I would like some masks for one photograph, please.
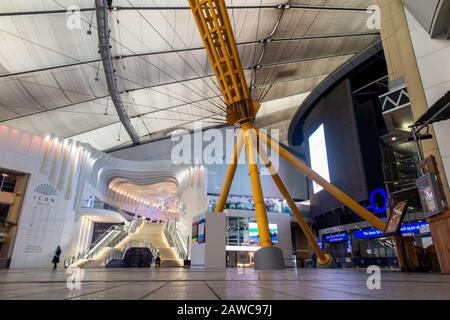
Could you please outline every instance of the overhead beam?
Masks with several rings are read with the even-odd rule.
[[[99,50],[102,58],[103,68],[108,89],[110,95],[120,120],[131,139],[135,145],[139,144],[139,137],[130,120],[127,114],[126,109],[122,101],[118,87],[113,64],[113,59],[109,37],[110,32],[108,22],[108,9],[107,0],[95,0],[96,7],[97,25],[99,44]]]
[[[341,11],[345,11],[362,12],[367,13],[368,9],[366,8],[354,7],[350,7],[307,5],[290,5],[290,9],[312,10]],[[22,11],[16,12],[4,12],[0,13],[0,17],[32,15],[66,14],[68,9],[55,9],[53,10]],[[123,11],[138,10],[142,11],[177,10],[190,10],[189,7],[159,6],[157,7],[127,7],[120,6],[116,7],[113,7],[113,10],[118,11]],[[228,6],[228,9],[233,10],[243,10],[266,9],[280,9],[280,7],[276,5],[263,5],[261,6]],[[80,8],[80,12],[92,12],[96,10],[95,8]]]

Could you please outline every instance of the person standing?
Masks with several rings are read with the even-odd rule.
[[[55,253],[53,257],[52,262],[54,265],[53,269],[54,271],[57,267],[57,265],[60,261],[58,260],[60,260],[61,250],[60,246],[58,245],[55,251]]]
[[[317,257],[315,253],[316,252],[313,252],[312,257],[313,268],[317,268]]]
[[[159,268],[161,264],[161,259],[159,255],[160,254],[158,254],[155,259],[155,268]]]

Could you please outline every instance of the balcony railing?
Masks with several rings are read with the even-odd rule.
[[[96,209],[107,210],[116,212],[120,212],[120,209],[107,203],[102,201],[97,201],[91,200],[87,199],[89,200],[82,200],[80,206],[83,208],[89,208]]]

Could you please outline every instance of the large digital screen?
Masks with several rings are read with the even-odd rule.
[[[322,123],[317,130],[309,137],[309,145],[311,165],[312,169],[330,183],[330,178],[328,162],[326,143],[324,128],[324,126]],[[315,194],[323,190],[323,188],[315,182],[313,180],[313,190]]]
[[[377,181],[370,190],[381,187],[378,182],[383,175],[380,165],[380,171],[373,169],[370,164],[370,157],[367,164],[363,162],[363,155],[359,138],[364,135],[358,134],[358,125],[352,99],[350,82],[345,80],[317,103],[304,120],[302,127],[304,139],[306,161],[310,164],[312,169],[328,181],[358,202],[369,200],[369,189],[365,181]],[[315,183],[309,183],[311,214],[315,217],[341,207],[342,203]],[[367,150],[378,149],[378,138],[376,134],[373,142],[367,145]],[[335,219],[334,215],[329,215],[330,219]],[[366,167],[371,169],[365,173]],[[368,152],[366,156],[373,156]],[[360,106],[355,109],[360,110]],[[366,176],[371,178],[366,180]]]
[[[259,245],[260,243],[258,228],[257,223],[251,222],[249,224],[249,241],[251,245]],[[277,224],[269,224],[269,229],[272,243],[276,244],[279,241],[278,236],[278,229]]]

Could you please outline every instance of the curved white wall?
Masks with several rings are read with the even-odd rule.
[[[205,173],[204,168],[174,165],[168,161],[135,161],[119,159],[94,149],[90,145],[57,138],[53,136],[45,138],[5,126],[0,125],[0,168],[30,174],[29,184],[25,195],[12,255],[11,268],[24,268],[49,267],[57,244],[62,247],[61,262],[79,249],[88,245],[89,234],[96,219],[109,219],[113,221],[123,221],[115,212],[103,213],[83,209],[80,205],[84,197],[95,196],[107,203],[128,211],[140,214],[149,208],[144,201],[129,195],[120,194],[110,189],[109,184],[112,179],[120,177],[141,183],[148,184],[171,181],[177,185],[179,197],[183,199],[185,211],[182,217],[188,217],[192,214],[206,210],[207,203],[206,198]],[[191,228],[184,228],[185,232]]]

